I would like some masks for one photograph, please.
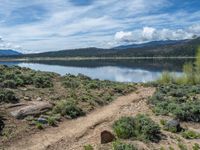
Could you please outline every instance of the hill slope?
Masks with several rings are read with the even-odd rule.
[[[200,44],[200,36],[199,38],[193,39],[184,40],[176,41],[156,41],[143,44],[138,44],[126,46],[123,46],[109,49],[93,48],[85,48],[81,49],[65,50],[49,52],[34,54],[29,54],[21,56],[18,57],[25,57],[173,57],[177,56],[182,57],[191,57],[195,56],[196,50],[197,48]]]
[[[14,50],[9,49],[7,50],[1,50],[0,48],[0,56],[6,56],[17,55],[21,55],[23,54]]]

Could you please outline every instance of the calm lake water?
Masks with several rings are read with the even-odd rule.
[[[163,60],[90,60],[62,61],[58,61],[52,60],[28,62],[0,62],[0,64],[9,65],[9,66],[16,65],[22,67],[27,67],[36,70],[44,71],[53,72],[63,75],[67,74],[71,74],[76,75],[80,73],[88,76],[94,79],[107,80],[123,82],[144,82],[153,81],[159,78],[162,72],[165,71],[169,71],[179,75],[182,73],[182,67],[185,62],[191,61],[192,60],[181,59],[175,60],[177,59],[172,59],[166,60],[167,59]]]

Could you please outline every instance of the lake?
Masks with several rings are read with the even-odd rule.
[[[135,60],[130,60],[72,60],[68,61],[58,60],[46,60],[34,61],[30,61],[22,62],[24,61],[6,62],[0,62],[0,64],[11,66],[15,65],[22,67],[27,67],[36,70],[44,71],[53,72],[57,73],[61,75],[70,74],[76,75],[80,73],[88,76],[94,79],[107,80],[122,82],[144,82],[153,81],[159,78],[163,71],[167,71],[172,72],[178,75],[182,75],[182,67],[185,62],[192,61],[187,59],[141,59]]]

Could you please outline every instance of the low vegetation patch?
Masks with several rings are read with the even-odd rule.
[[[53,110],[54,113],[58,114],[58,113],[67,118],[69,118],[73,119],[78,117],[81,116],[85,115],[85,111],[84,113],[83,110],[79,107],[78,107],[74,101],[70,99],[71,100],[65,100],[59,101],[56,105]]]
[[[179,142],[178,145],[179,149],[182,150],[188,150],[187,146],[181,142]]]
[[[93,80],[90,78],[84,75],[80,74],[76,76],[67,74],[62,79],[62,84],[65,88],[67,93],[69,93],[68,97],[67,98],[72,100],[76,102],[76,105],[79,105],[84,104],[86,113],[87,112],[96,107],[105,105],[109,103],[115,99],[116,97],[127,94],[135,90],[136,89],[134,85],[135,84],[127,83],[123,83],[108,81],[101,81],[97,79]]]
[[[187,121],[200,122],[200,96],[199,98],[200,90],[200,85],[181,85],[170,84],[163,86],[159,86],[154,94],[150,99],[150,103],[153,107],[153,109],[156,114],[163,115],[171,115],[182,121]]]
[[[14,103],[18,102],[18,98],[15,96],[14,92],[11,91],[6,89],[0,89],[0,103]]]
[[[192,148],[194,149],[192,150],[200,150],[200,145],[197,143],[195,143]]]
[[[130,144],[123,143],[119,141],[115,141],[117,142],[113,142],[113,150],[138,150],[134,145]]]
[[[93,149],[92,145],[89,144],[84,146],[84,150],[94,150],[94,147]]]
[[[159,141],[160,137],[159,139],[160,128],[159,125],[155,123],[152,119],[145,115],[140,114],[135,117],[123,117],[116,121],[113,126],[114,132],[116,133],[117,137],[124,139],[135,139],[145,141]]]
[[[26,68],[23,68],[15,66],[11,67],[5,66],[0,66],[0,82],[2,82],[1,86],[4,88],[10,88],[14,89],[18,87],[22,87],[28,85],[33,85],[37,88],[48,88],[53,86],[52,77],[53,77],[56,75],[52,73],[46,73],[38,71],[34,71],[30,69]]]
[[[195,132],[195,131],[190,130],[186,130],[180,134],[186,139],[200,139],[200,133]]]

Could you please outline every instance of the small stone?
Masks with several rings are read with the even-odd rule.
[[[45,118],[41,118],[41,117],[37,119],[38,122],[42,124],[47,124],[48,122]]]
[[[21,88],[22,91],[27,91],[27,88]]]
[[[35,100],[40,101],[42,101],[42,99],[43,98],[39,97]]]
[[[105,131],[107,130],[101,132],[101,144],[105,144],[111,142],[115,140],[115,136],[109,131]]]
[[[31,97],[27,96],[26,95],[23,99],[26,101],[31,101]]]

